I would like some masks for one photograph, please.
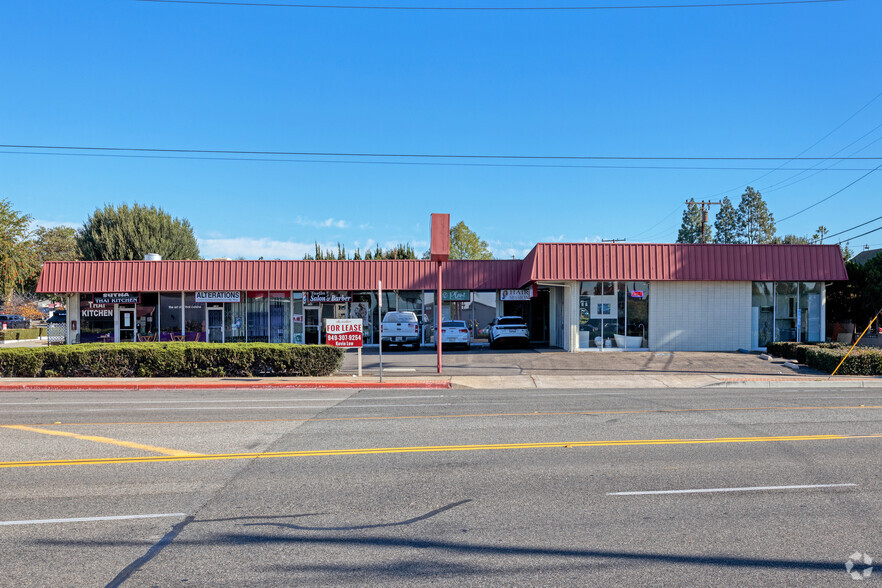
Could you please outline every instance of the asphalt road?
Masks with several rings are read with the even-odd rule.
[[[854,584],[844,565],[854,552],[881,558],[882,389],[816,389],[612,390],[500,390],[100,392],[25,392],[0,394],[0,586],[486,585],[733,586],[822,586]],[[880,567],[862,585],[881,582]]]

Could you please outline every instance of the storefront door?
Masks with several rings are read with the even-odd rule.
[[[222,307],[208,307],[207,310],[208,342],[217,343],[224,343],[224,312]]]
[[[304,344],[320,344],[320,332],[319,307],[304,307]]]
[[[120,321],[120,342],[136,342],[135,309],[122,309],[119,311]]]

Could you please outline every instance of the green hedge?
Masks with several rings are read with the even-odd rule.
[[[862,348],[855,348],[847,358],[837,372],[837,375],[882,375],[882,350]],[[807,349],[807,359],[806,364],[811,367],[831,374],[849,350],[847,349],[833,349],[817,347]]]
[[[14,329],[0,330],[0,341],[11,341],[35,339],[46,336],[46,328],[28,328],[26,329]]]
[[[131,343],[109,344],[86,344],[33,348],[0,349],[0,377],[212,377],[291,376],[327,376],[337,371],[342,364],[343,350],[328,346],[254,343]]]

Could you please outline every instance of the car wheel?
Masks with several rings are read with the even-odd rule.
[[[383,351],[389,351],[390,347],[391,346],[387,343],[382,341],[381,346]]]
[[[416,351],[420,351],[421,345],[420,343],[416,343],[412,345],[413,350]]]
[[[465,350],[468,351],[469,351],[471,346],[470,343],[466,343],[468,344],[465,344]]]

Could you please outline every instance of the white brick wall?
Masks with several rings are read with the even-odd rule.
[[[656,351],[731,351],[750,347],[751,311],[751,282],[651,282],[649,290],[649,349]]]

